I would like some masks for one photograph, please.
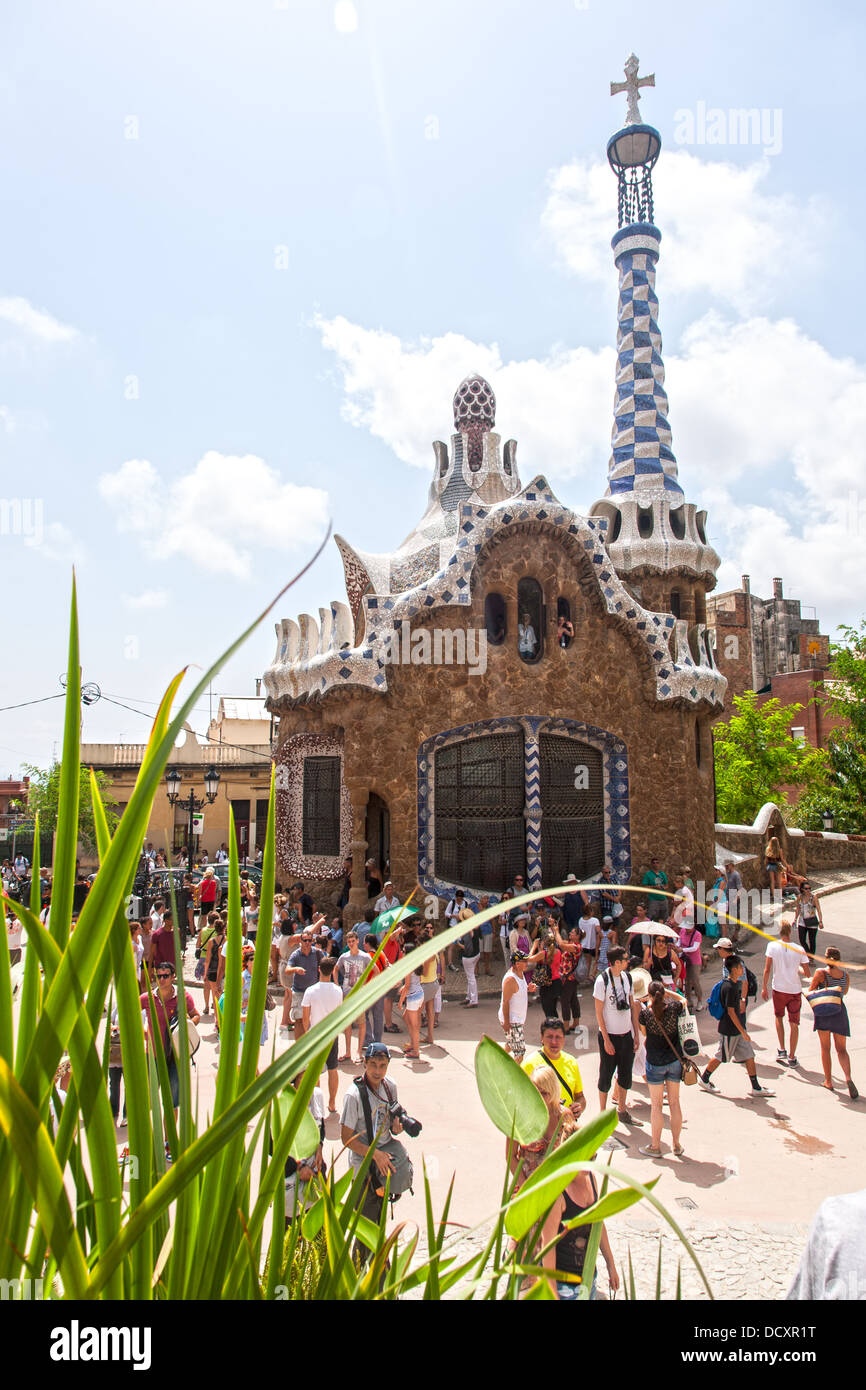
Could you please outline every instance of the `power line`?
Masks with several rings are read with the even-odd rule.
[[[271,763],[272,759],[271,753],[267,755],[260,753],[255,747],[234,744],[226,741],[212,738],[208,735],[192,730],[196,737],[203,740],[207,743],[219,746],[232,748],[249,753],[253,756],[257,756]],[[138,714],[147,719],[151,719],[150,715],[146,712],[125,704],[103,694],[103,699],[119,707]]]
[[[60,698],[65,698],[64,692],[39,699],[23,702],[4,707],[0,707],[0,712],[4,712],[38,704],[43,703]]]

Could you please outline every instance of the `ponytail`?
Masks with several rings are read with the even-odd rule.
[[[663,1017],[665,988],[663,984],[659,981],[651,981],[648,992],[652,1002],[651,1005],[652,1011],[657,1021],[661,1022]]]

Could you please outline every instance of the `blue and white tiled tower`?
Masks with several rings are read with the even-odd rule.
[[[611,453],[606,498],[592,506],[591,514],[608,518],[607,547],[616,570],[623,578],[674,572],[713,588],[720,558],[706,541],[705,514],[684,499],[673,448],[655,286],[661,234],[654,224],[652,171],[661,150],[661,136],[653,127],[641,123],[638,105],[640,87],[655,86],[654,76],[638,78],[638,59],[631,54],[625,66],[626,82],[611,84],[611,93],[625,92],[628,98],[627,124],[608,141],[607,157],[618,179],[618,229],[611,242],[619,278],[616,381]]]

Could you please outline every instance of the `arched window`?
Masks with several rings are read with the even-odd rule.
[[[637,512],[637,516],[638,532],[640,537],[646,539],[652,535],[654,527],[654,522],[653,513],[651,508],[646,508],[638,507]]]
[[[561,648],[566,649],[570,646],[574,636],[574,628],[571,620],[570,601],[566,598],[560,595],[557,599],[557,642]]]
[[[484,615],[488,644],[496,646],[503,643],[507,634],[507,618],[505,601],[502,595],[496,592],[487,593],[485,598]]]
[[[672,589],[670,596],[670,610],[673,616],[678,619],[681,617],[681,598],[679,589]]]
[[[522,578],[518,584],[518,652],[522,660],[527,663],[533,663],[539,660],[543,652],[544,634],[544,606],[541,585],[533,578]]]
[[[622,514],[617,508],[607,534],[606,539],[608,543],[612,543],[616,541],[621,533],[622,525]]]
[[[681,540],[685,538],[685,526],[684,509],[681,505],[679,508],[671,508],[669,512],[670,527],[673,535],[676,539]]]

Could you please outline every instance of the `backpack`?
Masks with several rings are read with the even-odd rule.
[[[708,1011],[713,1018],[717,1020],[721,1019],[724,1011],[721,1002],[721,989],[723,981],[719,980],[714,986],[709,996],[707,1003],[707,1007]]]
[[[721,987],[725,980],[719,980],[713,988],[707,1002],[708,1011],[717,1021],[722,1018],[724,1011],[721,1001]],[[747,999],[757,997],[757,980],[752,971],[745,967],[745,971],[747,982]]]

